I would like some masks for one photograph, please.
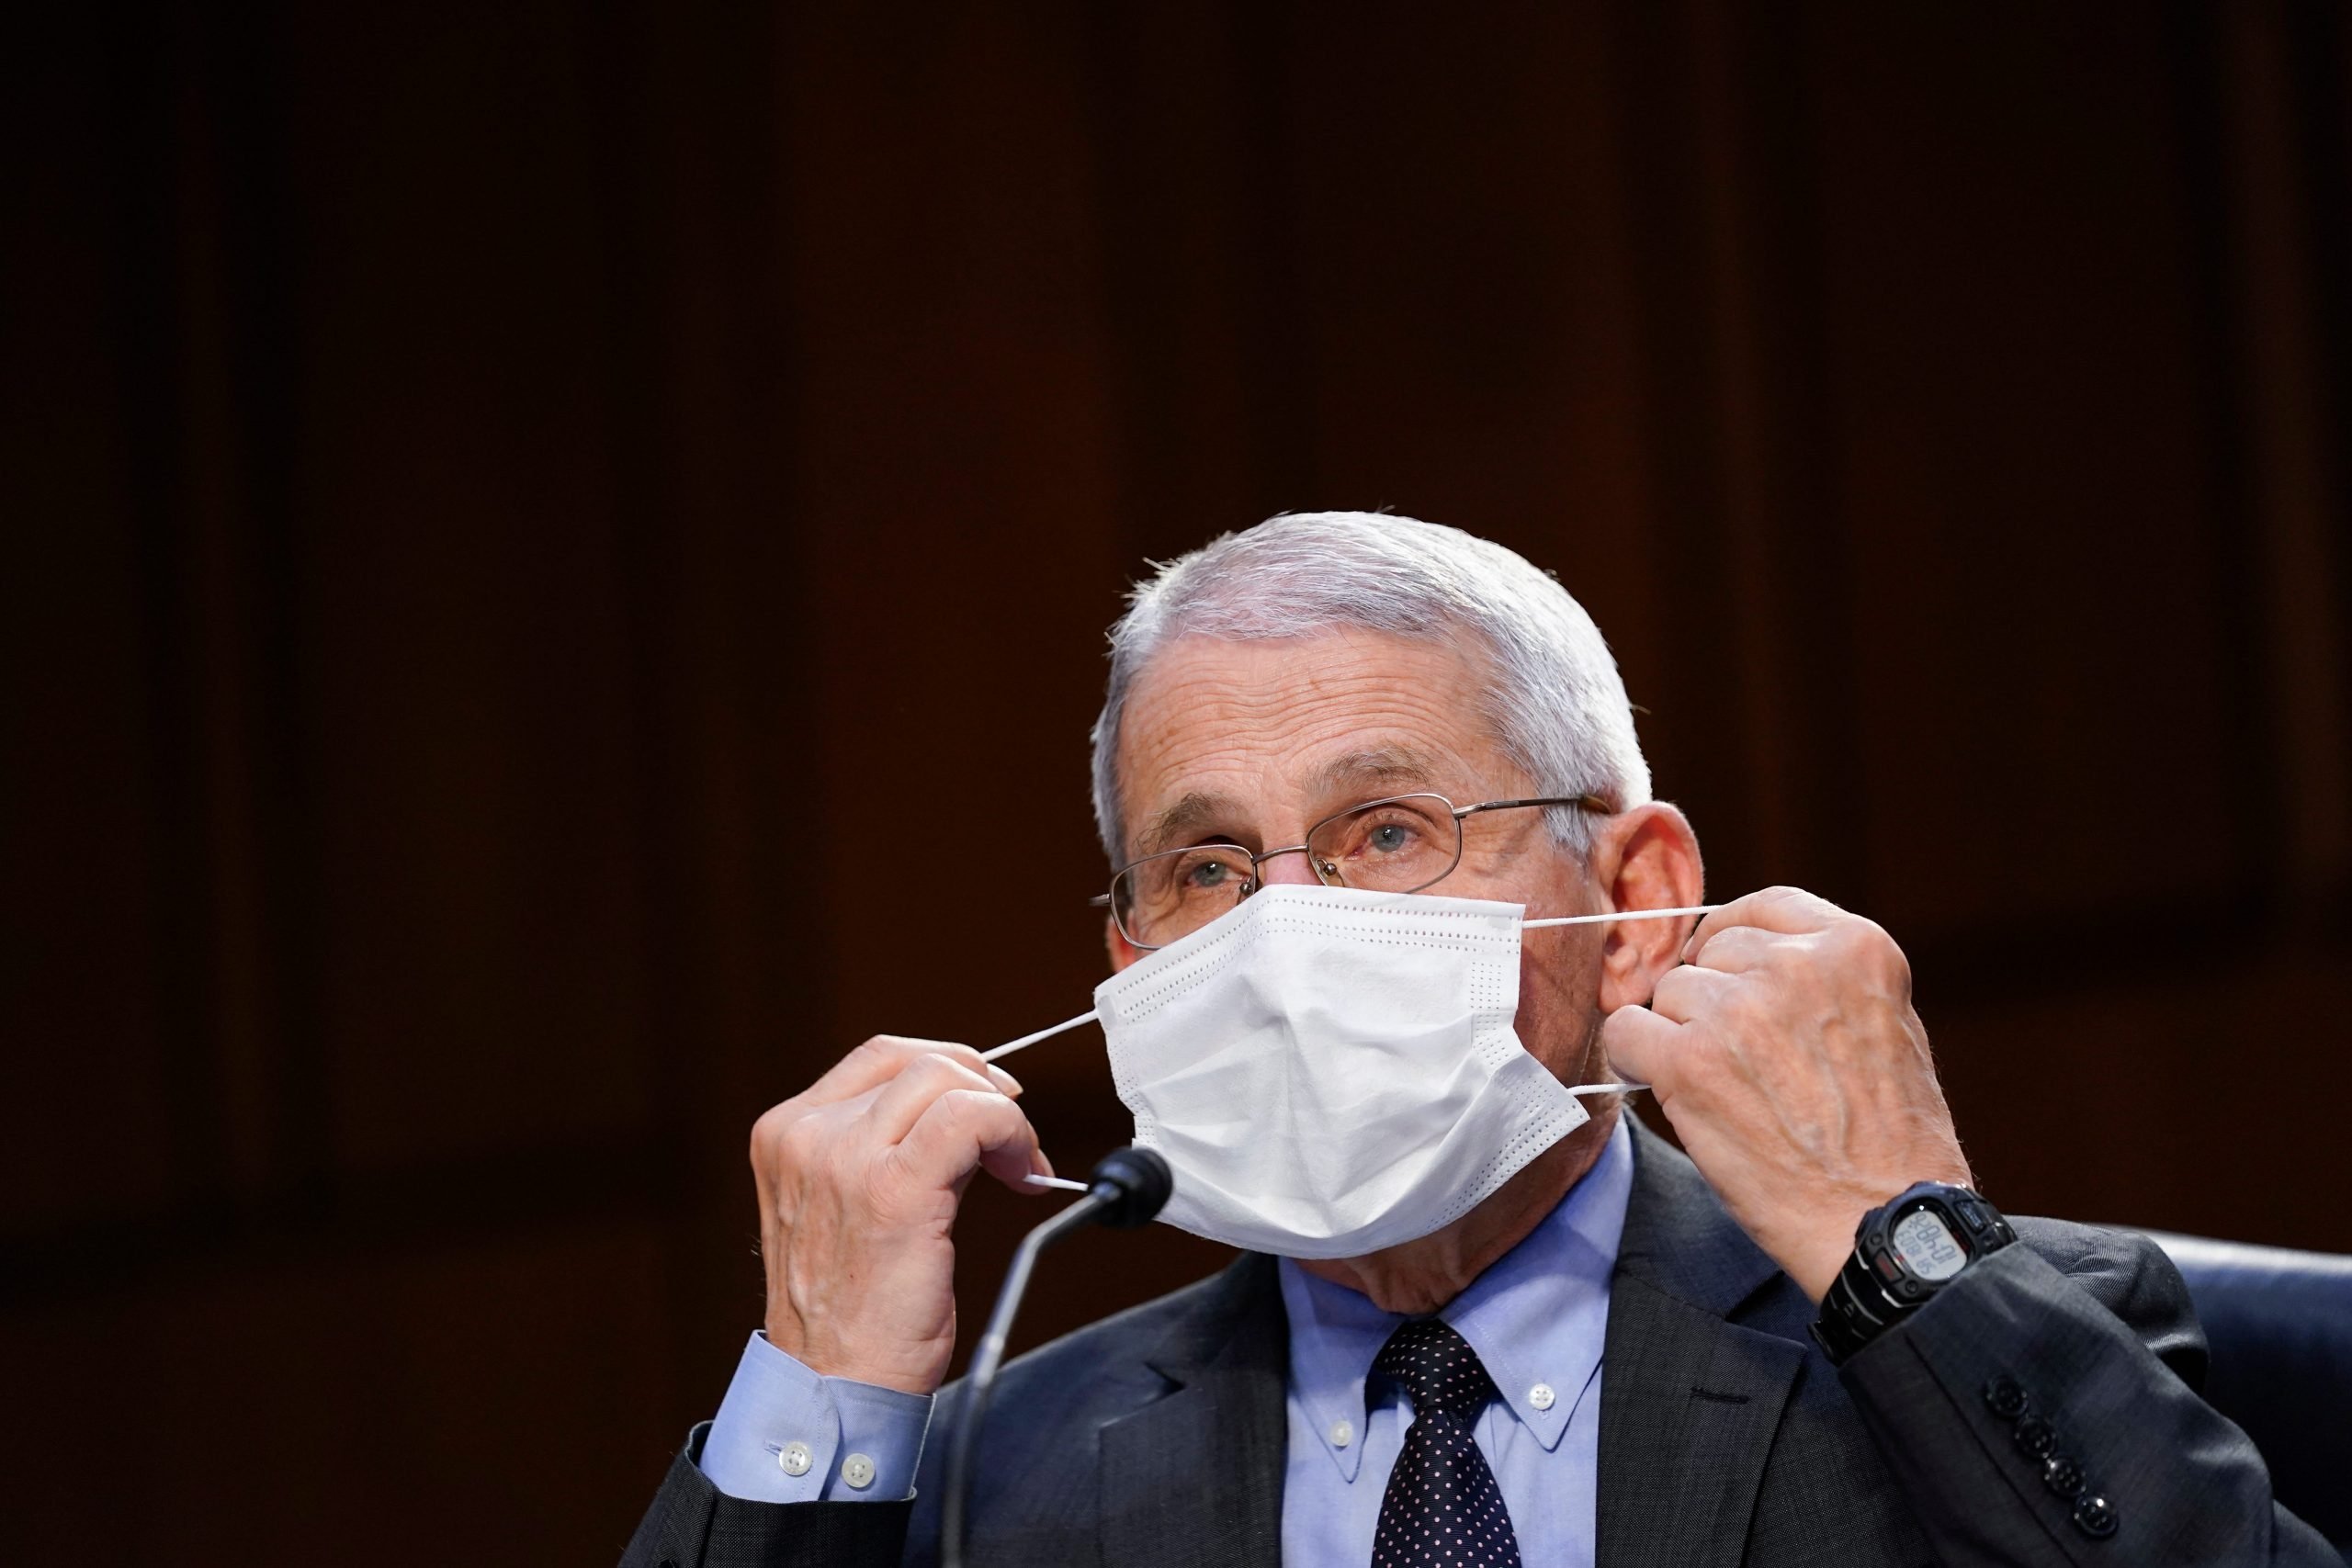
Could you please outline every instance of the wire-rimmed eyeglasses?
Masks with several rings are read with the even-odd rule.
[[[1261,886],[1261,869],[1266,862],[1282,855],[1304,854],[1320,884],[1397,893],[1419,892],[1445,878],[1461,863],[1464,820],[1473,815],[1514,808],[1571,807],[1606,816],[1615,809],[1596,795],[1493,800],[1458,807],[1441,794],[1416,793],[1371,800],[1322,819],[1312,827],[1301,843],[1254,853],[1238,843],[1216,842],[1165,851],[1136,860],[1114,873],[1109,892],[1091,900],[1109,908],[1123,937],[1136,948],[1148,951],[1170,944],[1226,913]]]

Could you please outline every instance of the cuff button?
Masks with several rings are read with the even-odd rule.
[[[2047,1487],[2061,1498],[2073,1498],[2082,1491],[2086,1483],[2086,1477],[2080,1463],[2067,1455],[2052,1454],[2044,1461],[2043,1479]]]
[[[2039,1460],[2047,1458],[2055,1449],[2057,1439],[2054,1429],[2049,1422],[2038,1416],[2028,1416],[2018,1421],[2014,1429],[2014,1439],[2019,1449],[2031,1458]]]
[[[2104,1539],[2114,1534],[2118,1526],[2118,1517],[2115,1509],[2102,1495],[2089,1495],[2079,1498],[2075,1505],[2072,1516],[2073,1523],[2085,1534],[2095,1539]]]
[[[1988,1408],[2002,1420],[2012,1421],[2024,1413],[2029,1404],[2028,1397],[2020,1386],[2009,1376],[1996,1376],[1986,1384],[1984,1396]]]
[[[808,1445],[802,1441],[795,1440],[786,1444],[778,1453],[778,1465],[786,1474],[797,1477],[806,1474],[811,1467],[813,1457]]]
[[[842,1478],[846,1484],[856,1490],[864,1490],[872,1484],[876,1475],[876,1462],[868,1456],[862,1453],[852,1453],[844,1460],[842,1469]]]

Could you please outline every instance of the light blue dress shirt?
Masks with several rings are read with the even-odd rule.
[[[746,1500],[785,1503],[826,1500],[902,1500],[910,1496],[932,1409],[933,1398],[819,1374],[756,1332],[748,1344],[704,1445],[699,1468],[722,1494]]]
[[[1439,1314],[1474,1348],[1503,1397],[1478,1418],[1473,1435],[1497,1477],[1528,1568],[1583,1568],[1593,1562],[1600,1375],[1610,1286],[1632,1184],[1631,1134],[1622,1118],[1598,1162],[1536,1229]],[[1385,1383],[1366,1399],[1371,1362],[1403,1317],[1382,1311],[1357,1292],[1316,1279],[1285,1259],[1279,1269],[1290,1335],[1287,1461],[1283,1512],[1283,1560],[1287,1568],[1359,1568],[1370,1561],[1382,1496],[1411,1417],[1409,1400]],[[705,1442],[700,1468],[722,1494],[760,1502],[908,1498],[931,1415],[932,1399],[820,1375],[754,1334]]]
[[[1622,1116],[1600,1159],[1545,1220],[1439,1314],[1475,1350],[1502,1396],[1477,1419],[1472,1435],[1496,1476],[1527,1568],[1585,1568],[1593,1562],[1601,1365],[1610,1289],[1632,1184],[1631,1134]],[[1371,1364],[1403,1316],[1383,1311],[1357,1292],[1314,1278],[1287,1258],[1279,1266],[1290,1334],[1287,1467],[1283,1512],[1283,1561],[1286,1568],[1360,1568],[1371,1562],[1381,1501],[1411,1418],[1410,1401],[1384,1380],[1366,1395]]]

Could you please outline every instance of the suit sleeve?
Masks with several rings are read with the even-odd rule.
[[[2254,1443],[2199,1398],[2206,1350],[2184,1282],[2159,1247],[2132,1233],[2072,1231],[2073,1242],[2042,1239],[2030,1221],[2019,1224],[2026,1241],[1990,1257],[1848,1362],[1840,1376],[1944,1562],[1954,1568],[2022,1564],[2129,1568],[2209,1563],[2344,1566],[2325,1540],[2273,1502],[2268,1472]]]
[[[725,1496],[704,1474],[698,1462],[709,1426],[695,1427],[620,1560],[624,1568],[896,1568],[901,1560],[913,1501],[765,1503]]]

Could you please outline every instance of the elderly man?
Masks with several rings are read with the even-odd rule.
[[[1505,548],[1394,515],[1277,517],[1163,568],[1114,630],[1108,695],[1095,735],[1095,812],[1114,867],[1102,1011],[1120,1093],[1176,1169],[1171,1220],[1247,1249],[1225,1273],[1055,1343],[1006,1368],[976,1481],[970,1555],[999,1563],[1391,1565],[2334,1562],[2321,1539],[2275,1505],[2256,1450],[2196,1395],[2203,1344],[2177,1273],[2143,1238],[2000,1215],[1973,1192],[1898,950],[1879,927],[1798,890],[1770,889],[1693,918],[1641,918],[1702,903],[1701,853],[1682,814],[1654,798],[1621,679],[1593,623],[1555,581]],[[761,1119],[752,1135],[768,1308],[715,1421],[693,1435],[628,1551],[628,1563],[930,1562],[937,1552],[941,1443],[923,1441],[954,1343],[952,1222],[977,1170],[1016,1188],[1048,1169],[1011,1076],[965,1046],[877,1036]],[[1648,1085],[1688,1157],[1623,1115],[1618,1083]]]

